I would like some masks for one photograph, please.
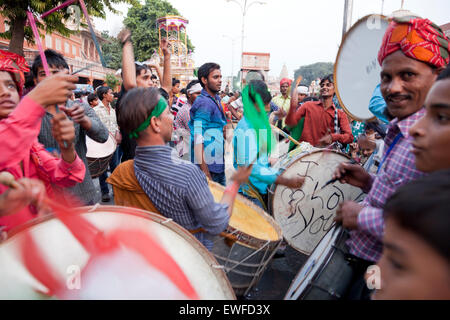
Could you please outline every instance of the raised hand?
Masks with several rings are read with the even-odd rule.
[[[169,55],[170,55],[169,44],[168,40],[166,38],[162,38],[160,43],[160,47],[162,51],[164,56]]]
[[[52,125],[52,134],[55,139],[58,143],[61,151],[73,148],[73,144],[75,140],[75,129],[72,121],[68,119],[65,113],[60,112],[55,115],[51,121]]]
[[[72,91],[76,89],[76,85],[75,85],[78,81],[78,77],[73,75],[68,75],[68,70],[64,70],[57,73],[49,77],[47,77],[36,86],[27,96],[33,100],[37,103],[45,107],[52,105],[61,104],[65,103],[72,94]]]
[[[122,45],[124,44],[131,39],[131,34],[130,30],[126,29],[122,29],[118,35],[117,36],[117,37],[122,44]]]

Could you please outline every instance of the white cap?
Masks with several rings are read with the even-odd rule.
[[[302,94],[308,95],[309,91],[308,87],[304,86],[299,86],[297,89],[297,93]]]

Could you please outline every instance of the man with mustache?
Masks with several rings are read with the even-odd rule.
[[[297,99],[293,99],[288,113],[286,119],[286,125],[290,127],[295,127],[303,117],[305,119],[300,141],[305,141],[314,146],[326,146],[336,142],[347,144],[353,142],[353,136],[347,116],[342,110],[338,110],[333,102],[333,98],[335,91],[334,83],[332,73],[320,80],[320,101],[311,101],[305,103],[297,109],[298,106]]]
[[[450,218],[448,214],[448,201],[450,194],[450,151],[448,147],[450,142],[450,69],[448,66],[439,76],[437,80],[430,90],[425,101],[426,113],[409,131],[413,139],[413,151],[416,166],[419,170],[430,173],[427,177],[416,180],[398,189],[385,204],[384,208],[385,230],[383,238],[383,253],[379,262],[381,286],[372,297],[372,299],[403,299],[421,299],[446,300],[450,299],[450,270],[449,266],[450,258]]]
[[[388,110],[395,118],[390,122],[385,140],[386,148],[376,178],[369,175],[361,166],[342,163],[333,175],[343,183],[348,183],[368,191],[368,195],[362,203],[347,201],[340,205],[335,220],[342,223],[344,227],[352,230],[348,244],[355,272],[355,277],[347,298],[368,298],[369,293],[363,277],[367,267],[380,259],[382,248],[382,238],[384,231],[383,206],[388,198],[401,186],[424,175],[416,168],[414,156],[411,152],[412,146],[409,130],[425,113],[423,106],[427,94],[439,74],[449,62],[449,41],[440,28],[427,19],[413,18],[403,18],[392,21],[385,34],[378,56],[379,63],[382,67],[380,88],[387,105]]]

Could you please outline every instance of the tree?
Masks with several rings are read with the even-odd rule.
[[[120,81],[115,76],[114,74],[107,74],[105,80],[106,84],[112,89],[115,90],[117,86],[118,86]]]
[[[303,78],[301,84],[309,86],[313,80],[318,79],[316,78],[321,78],[333,72],[333,63],[329,62],[319,62],[310,65],[302,66],[299,69],[295,70],[294,76],[295,80],[300,74]]]
[[[62,0],[0,0],[0,8],[10,27],[8,31],[0,34],[0,38],[10,39],[9,47],[9,51],[23,55],[23,43],[25,39],[29,43],[34,43],[34,37],[30,26],[26,27],[27,15],[26,13],[29,7],[35,15],[39,15],[61,4]],[[43,19],[43,21],[36,21],[37,26],[46,33],[57,32],[64,36],[69,36],[73,31],[65,27],[64,22],[71,17],[72,13],[67,7],[51,14]],[[105,9],[108,8],[112,13],[117,13],[112,4],[123,2],[132,4],[136,4],[138,0],[85,0],[85,2],[89,15],[105,18]]]
[[[124,22],[125,26],[132,31],[132,36],[135,58],[139,61],[144,61],[150,58],[150,56],[159,48],[159,40],[158,29],[156,24],[156,20],[161,17],[168,15],[181,15],[171,4],[164,0],[146,0],[144,5],[137,4],[130,8]],[[193,51],[194,49],[188,36],[187,43],[187,48]]]
[[[120,42],[117,38],[109,36],[109,32],[103,32],[102,37],[106,40],[101,46],[102,51],[107,67],[113,69],[117,70],[117,69],[121,68],[122,60],[122,50]]]

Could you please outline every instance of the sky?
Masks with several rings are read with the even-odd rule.
[[[342,36],[344,8],[344,0],[263,0],[264,4],[255,3],[249,6],[254,0],[247,0],[248,9],[245,18],[244,52],[270,52],[270,76],[279,76],[283,65],[286,64],[291,78],[295,72],[300,66],[320,62],[335,62]],[[187,32],[195,49],[193,58],[197,67],[207,62],[215,62],[220,64],[224,76],[238,73],[240,63],[242,18],[242,9],[236,2],[243,4],[244,0],[231,1],[227,0],[168,0],[189,22]],[[427,18],[439,25],[450,23],[450,0],[404,0],[404,8],[422,17]],[[96,28],[101,31],[107,30],[111,35],[115,35],[122,29],[128,6],[124,4],[114,5],[123,15],[114,15],[108,11],[106,20],[94,18]],[[353,0],[352,25],[367,14],[382,13],[382,0]],[[401,0],[384,0],[383,14],[388,15],[401,8]]]

